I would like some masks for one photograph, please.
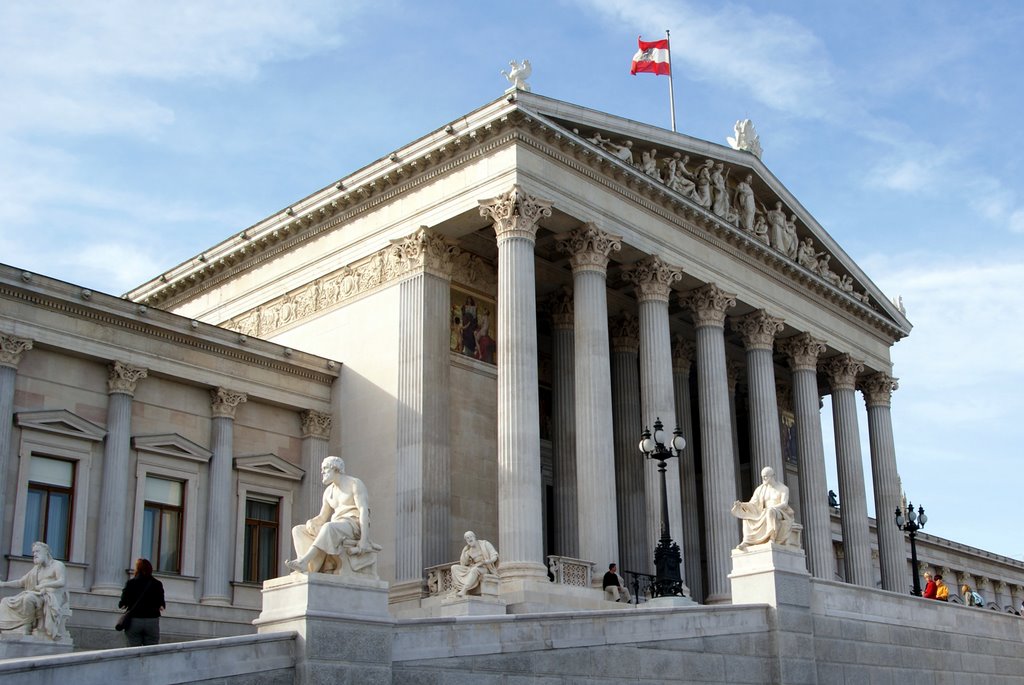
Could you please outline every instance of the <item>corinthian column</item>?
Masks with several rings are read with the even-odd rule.
[[[901,592],[905,584],[906,550],[903,533],[896,525],[887,525],[889,513],[894,511],[900,504],[900,493],[891,416],[891,395],[899,387],[896,379],[884,373],[877,373],[861,380],[860,386],[866,401],[869,436],[882,589]]]
[[[611,321],[613,422],[614,426],[616,499],[618,511],[618,535],[620,554],[619,569],[637,572],[653,573],[653,548],[647,545],[644,469],[644,460],[637,447],[637,431],[640,424],[640,389],[638,359],[639,347],[639,322],[630,312],[623,312]]]
[[[592,224],[584,224],[558,243],[559,250],[569,254],[573,274],[575,359],[575,402],[577,503],[579,531],[579,551],[580,557],[603,565],[618,558],[618,540],[609,533],[617,528],[615,481],[608,476],[615,472],[613,431],[610,419],[612,412],[610,357],[606,284],[607,267],[610,253],[621,249],[621,238],[602,231]]]
[[[874,587],[871,559],[866,499],[855,397],[856,376],[864,368],[862,363],[855,360],[848,354],[842,354],[825,361],[825,370],[829,377],[832,393],[833,416],[841,507],[840,511],[846,576],[847,582],[868,587]]]
[[[411,594],[418,594],[425,568],[446,562],[451,536],[450,510],[449,359],[450,279],[452,259],[460,249],[432,230],[422,227],[411,235],[393,242],[392,257],[406,274],[399,286],[399,340],[397,402],[396,535],[396,584],[408,583]]]
[[[552,411],[553,415],[552,448],[554,491],[554,552],[560,555],[579,558],[577,511],[575,416],[575,398],[574,305],[572,290],[565,287],[548,301],[552,321],[554,353],[552,363]]]
[[[668,265],[656,256],[649,256],[636,263],[624,275],[625,279],[634,284],[638,302],[640,329],[640,353],[641,418],[644,426],[652,426],[659,417],[669,432],[676,427],[671,424],[676,415],[671,371],[672,363],[668,307],[671,284],[682,279],[682,269]],[[661,529],[660,475],[656,460],[648,460],[645,470],[647,500],[648,548],[653,549],[658,545]],[[665,474],[668,497],[669,526],[681,548],[684,548],[678,460],[668,460]]]
[[[0,500],[7,501],[6,476],[12,459],[9,449],[12,433],[14,406],[14,397],[18,365],[24,352],[32,348],[34,341],[0,333]],[[0,537],[0,559],[9,552],[9,539],[5,535]]]
[[[748,386],[748,405],[750,416],[751,484],[759,484],[762,469],[769,466],[778,474],[785,474],[782,456],[773,355],[773,346],[775,335],[784,329],[783,320],[769,315],[765,310],[759,310],[735,322],[733,328],[742,336],[746,350]]]
[[[728,395],[724,333],[725,311],[736,304],[735,297],[710,283],[688,293],[681,302],[691,309],[696,329],[699,417],[701,429],[708,587],[706,591],[706,603],[725,603],[731,595],[728,576],[731,564],[730,551],[738,543],[738,524],[729,511],[736,498],[734,454]]]
[[[212,420],[211,434],[212,454],[209,464],[209,476],[202,587],[201,603],[231,604],[230,570],[234,552],[231,533],[234,529],[232,514],[233,425],[237,406],[247,400],[246,394],[221,387],[210,391]]]
[[[323,459],[328,456],[328,445],[332,424],[331,414],[310,410],[306,410],[299,413],[301,428],[301,463],[306,472],[303,488],[303,494],[299,506],[299,517],[311,517],[319,513],[322,503],[323,487],[319,475]]]
[[[148,370],[115,361],[108,366],[108,401],[107,424],[96,532],[95,571],[92,591],[100,593],[119,592],[126,579],[124,570],[130,563],[128,544],[131,528],[124,523],[131,520],[128,512],[128,490],[132,400],[138,381],[147,376]]]
[[[809,571],[816,578],[833,580],[835,564],[831,538],[830,515],[826,500],[827,484],[825,474],[824,452],[820,418],[820,395],[817,382],[817,363],[819,355],[827,349],[824,342],[805,333],[778,342],[780,351],[788,356],[793,380],[793,407],[795,418],[802,522],[804,526],[803,539]]]
[[[538,369],[534,249],[539,219],[551,215],[550,203],[532,197],[516,185],[508,193],[480,203],[481,215],[493,220],[498,250],[498,399],[499,541],[502,558],[501,575],[507,580],[546,581],[542,536]]]
[[[696,353],[696,344],[677,335],[673,341],[672,356],[673,380],[677,423],[686,441],[687,446],[680,460],[681,497],[682,507],[682,528],[681,535],[685,578],[692,597],[695,601],[702,601],[704,594],[700,557],[700,532],[695,463],[695,447],[692,417],[692,403],[689,378],[691,365]]]

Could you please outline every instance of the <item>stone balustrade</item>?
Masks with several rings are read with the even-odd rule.
[[[548,555],[548,566],[554,577],[553,583],[588,588],[592,586],[594,562],[558,555]]]

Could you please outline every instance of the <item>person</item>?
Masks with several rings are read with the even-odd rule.
[[[133,577],[128,580],[122,591],[118,606],[127,609],[131,617],[130,624],[124,632],[127,646],[133,647],[159,644],[160,630],[159,623],[161,611],[166,608],[164,590],[161,582],[153,577],[153,568],[151,562],[144,558],[138,558],[135,564]]]
[[[322,482],[326,487],[322,500],[323,504],[319,514],[292,529],[293,542],[298,558],[284,562],[287,567],[299,573],[331,573],[344,574],[355,572],[376,576],[376,553],[381,547],[370,542],[370,522],[367,490],[361,480],[345,474],[345,462],[337,456],[327,456],[322,463]]]
[[[936,586],[935,599],[941,601],[948,601],[949,593],[949,589],[943,580],[941,574],[935,574],[934,581]]]
[[[755,490],[750,500],[746,503],[738,501],[734,502],[731,513],[742,520],[743,538],[738,546],[738,550],[745,550],[751,545],[773,542],[782,545],[790,545],[789,538],[795,518],[793,509],[789,505],[789,487],[777,481],[773,467],[766,467],[761,470],[762,482]]]
[[[924,577],[926,584],[922,597],[930,599],[935,599],[937,587],[932,575],[930,572],[925,572]]]
[[[67,638],[66,624],[71,614],[66,586],[66,570],[63,563],[53,558],[50,548],[46,543],[38,541],[32,544],[33,567],[21,579],[0,582],[0,588],[22,587],[24,591],[0,601],[0,631],[11,631],[18,630],[27,635],[45,636],[54,641],[59,641]]]
[[[608,599],[617,602],[622,601],[626,603],[630,603],[632,597],[621,577],[617,572],[617,564],[614,562],[609,565],[608,570],[604,575],[603,580],[603,588]]]
[[[498,560],[499,556],[496,550],[490,542],[478,539],[473,531],[468,531],[463,535],[466,544],[461,553],[459,562],[451,567],[453,587],[452,593],[448,596],[466,597],[468,593],[479,586],[483,575],[497,573]]]

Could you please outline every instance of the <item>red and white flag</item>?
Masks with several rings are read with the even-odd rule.
[[[631,74],[635,75],[639,72],[647,72],[659,75],[670,75],[671,71],[670,63],[669,40],[665,39],[654,41],[645,41],[638,39],[639,48],[632,61]]]

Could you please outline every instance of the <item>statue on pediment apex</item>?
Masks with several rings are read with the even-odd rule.
[[[514,59],[509,61],[510,70],[507,74],[503,69],[500,73],[512,84],[512,89],[530,92],[531,88],[525,80],[530,77],[532,71],[532,67],[528,59],[524,59],[521,64],[516,62]]]
[[[750,119],[744,119],[736,122],[734,126],[735,137],[729,135],[726,139],[729,145],[736,150],[748,151],[760,158],[762,153],[762,149],[759,141],[759,137]]]

